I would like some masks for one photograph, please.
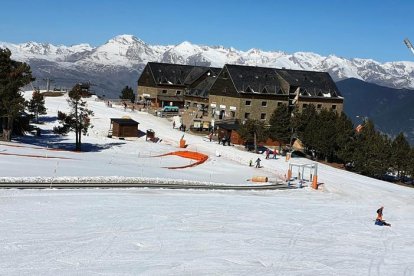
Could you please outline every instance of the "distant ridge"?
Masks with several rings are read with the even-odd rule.
[[[414,145],[414,90],[402,89],[395,89],[381,86],[365,82],[354,78],[351,78],[337,82],[337,85],[345,99],[345,113],[356,123],[360,123],[362,119],[355,116],[365,116],[373,120],[378,129],[385,133],[395,136],[400,132],[404,132],[411,144]]]
[[[208,46],[198,45],[185,41],[177,45],[150,45],[133,35],[120,35],[108,40],[105,44],[95,47],[85,44],[69,46],[62,45],[58,46],[46,43],[31,42],[15,44],[0,41],[0,47],[9,47],[15,59],[28,62],[32,67],[34,74],[39,79],[49,76],[55,79],[55,85],[70,85],[73,81],[83,79],[99,85],[95,88],[98,94],[116,95],[124,85],[136,86],[136,81],[144,65],[149,61],[169,62],[170,63],[206,65],[220,67],[226,63],[235,64],[293,69],[324,71],[329,72],[335,81],[350,78],[355,78],[384,86],[395,88],[414,88],[414,62],[406,61],[401,61],[381,63],[371,59],[362,59],[358,58],[348,59],[330,55],[326,57],[310,52],[299,52],[291,54],[280,51],[264,51],[257,49],[252,49],[245,51],[219,46]]]

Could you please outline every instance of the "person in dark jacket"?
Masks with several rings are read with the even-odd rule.
[[[260,165],[261,159],[259,158],[257,158],[255,162],[256,164],[256,168],[260,168],[261,166]]]

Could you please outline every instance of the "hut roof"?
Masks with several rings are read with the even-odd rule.
[[[138,125],[139,123],[132,119],[120,118],[111,118],[111,123],[116,123],[120,125],[121,126],[131,126]]]

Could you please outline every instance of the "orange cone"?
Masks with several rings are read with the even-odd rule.
[[[312,188],[317,190],[318,189],[317,176],[315,175],[314,177],[313,175]]]

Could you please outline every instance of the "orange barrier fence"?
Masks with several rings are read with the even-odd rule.
[[[190,159],[198,161],[196,162],[188,165],[176,167],[167,167],[165,168],[172,169],[176,169],[192,167],[204,163],[208,158],[208,156],[204,154],[196,152],[188,151],[175,151],[177,152],[172,152],[156,156],[154,157],[159,157],[171,155],[179,156],[185,158]]]

